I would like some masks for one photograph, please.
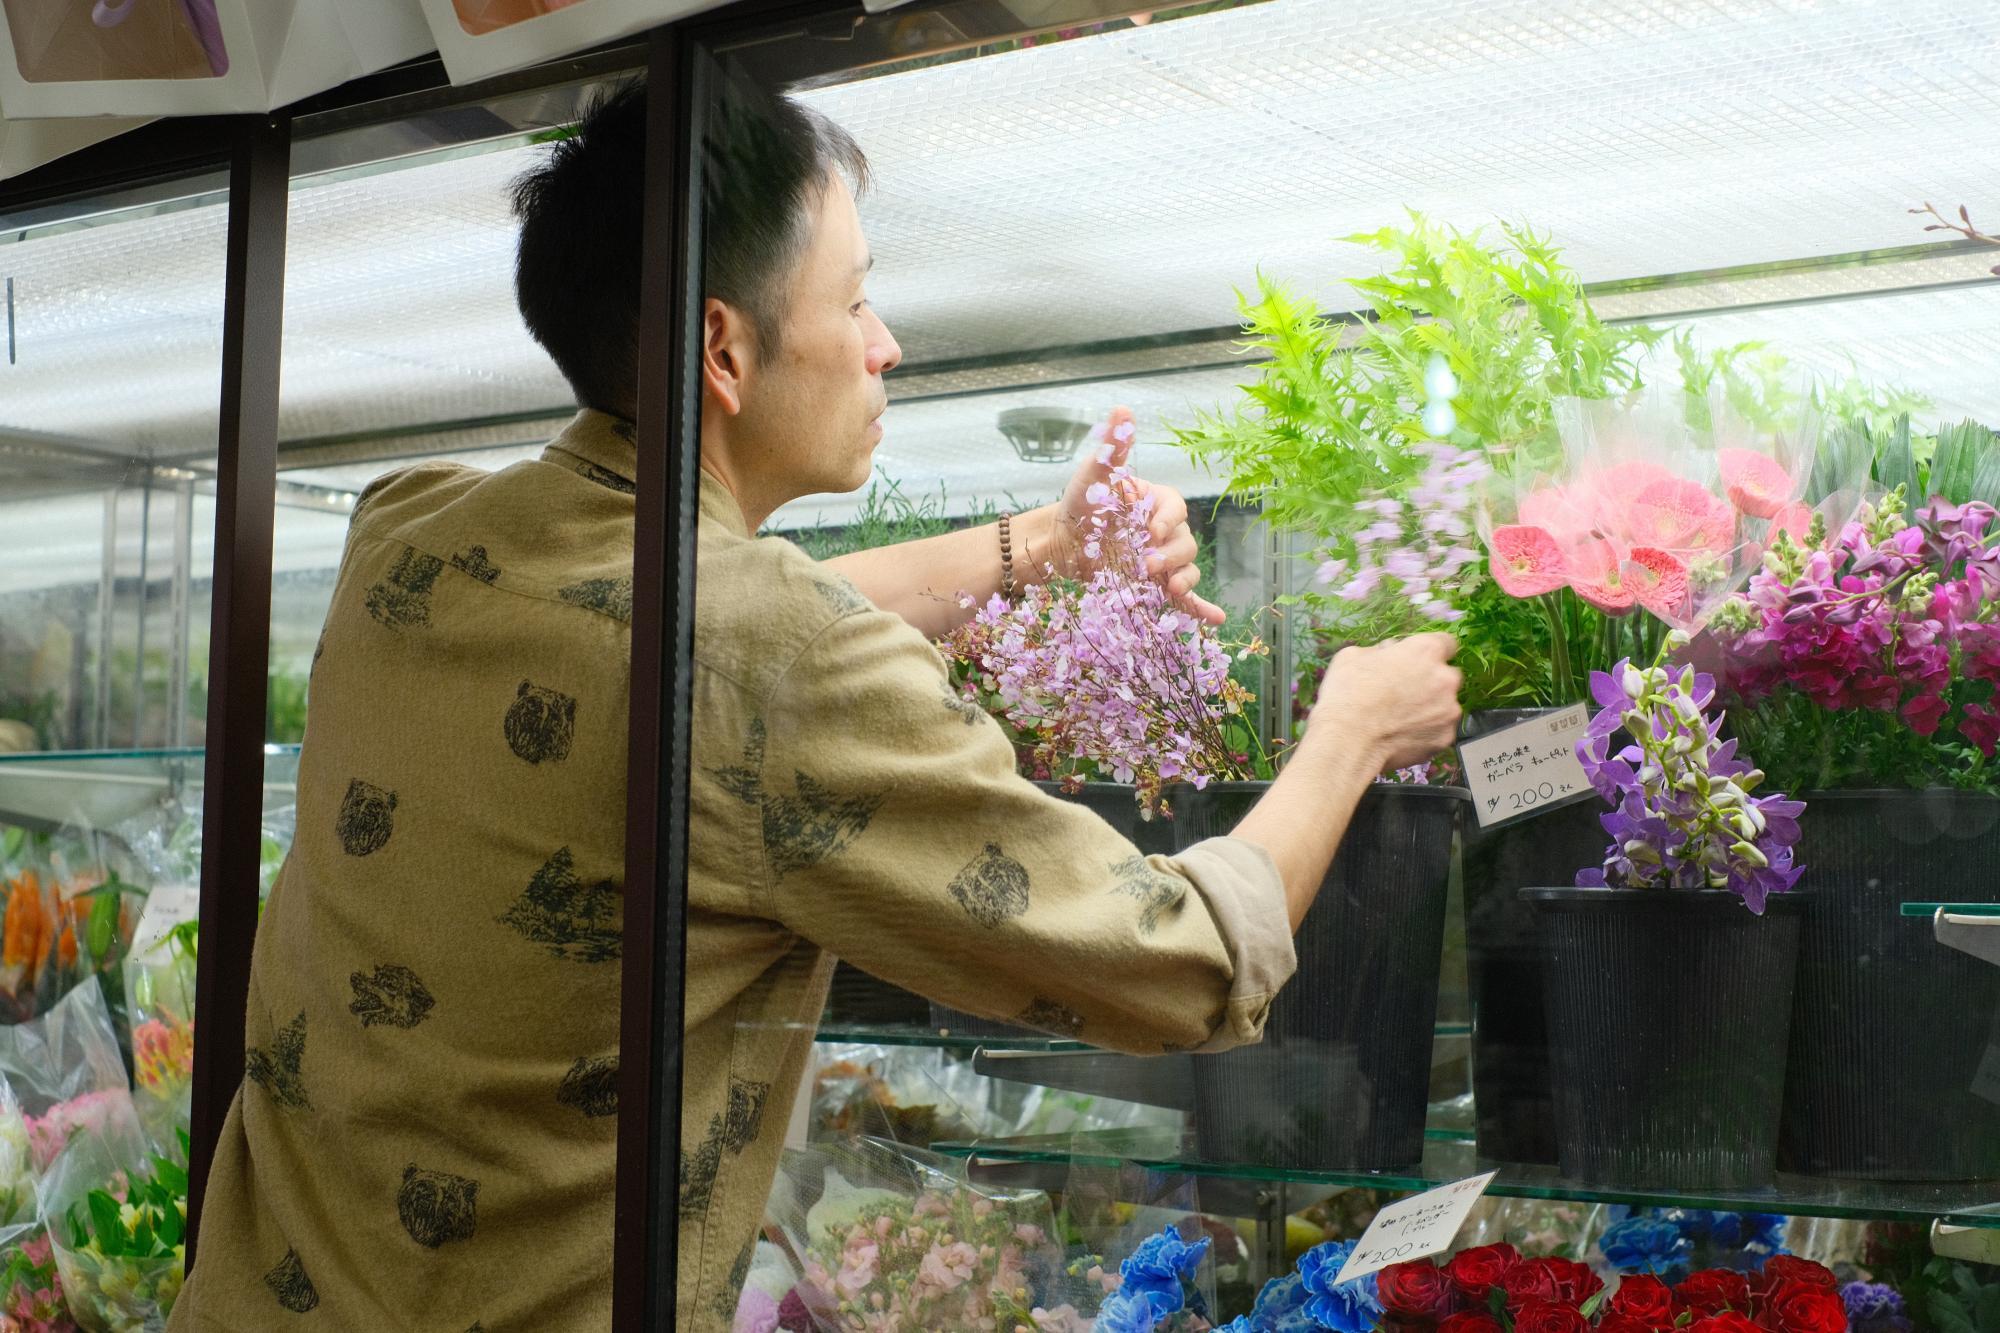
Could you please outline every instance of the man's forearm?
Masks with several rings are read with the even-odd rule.
[[[1262,846],[1271,856],[1284,883],[1290,924],[1296,932],[1313,902],[1358,803],[1385,765],[1372,740],[1375,730],[1357,718],[1349,724],[1330,728],[1323,723],[1302,742],[1273,786],[1234,829],[1232,836]]]
[[[982,603],[1001,589],[1002,567],[997,524],[990,524],[837,557],[824,563],[848,579],[879,608],[896,613],[930,638],[938,638],[965,622],[971,614],[958,603],[962,594]],[[1053,557],[1056,508],[1053,504],[1019,514],[1011,520],[1014,573],[1019,586],[1041,581],[1045,566]]]

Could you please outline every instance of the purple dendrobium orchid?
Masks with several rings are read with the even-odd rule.
[[[1710,714],[1717,688],[1713,677],[1689,668],[1637,667],[1627,659],[1608,673],[1593,673],[1590,693],[1599,706],[1576,750],[1594,789],[1614,806],[1600,820],[1611,841],[1601,865],[1579,871],[1580,886],[1676,889],[1726,889],[1739,895],[1753,912],[1762,913],[1770,895],[1793,889],[1803,871],[1792,860],[1803,804],[1780,795],[1751,796],[1764,775],[1738,756],[1736,741],[1719,739],[1720,713]],[[1686,646],[1685,636],[1669,636],[1668,652]],[[1630,742],[1614,751],[1611,743],[1621,731]]]

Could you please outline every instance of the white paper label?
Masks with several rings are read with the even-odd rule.
[[[157,963],[166,959],[164,952],[157,956],[148,957],[174,928],[198,916],[199,898],[199,884],[158,884],[149,891],[131,946],[130,956],[143,962]]]
[[[1335,1279],[1336,1285],[1369,1275],[1395,1264],[1448,1251],[1470,1211],[1498,1172],[1489,1172],[1391,1203],[1378,1212]]]
[[[1588,707],[1580,703],[1464,742],[1457,748],[1480,827],[1488,827],[1595,794],[1574,749],[1587,728]]]

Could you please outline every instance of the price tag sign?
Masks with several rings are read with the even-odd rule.
[[[1373,1274],[1391,1265],[1444,1252],[1449,1249],[1471,1209],[1498,1172],[1489,1172],[1391,1203],[1378,1212],[1335,1279],[1336,1285]]]
[[[1579,704],[1462,742],[1458,750],[1467,785],[1472,793],[1477,821],[1484,828],[1596,795],[1574,750],[1588,723],[1588,706]]]
[[[198,916],[199,885],[191,883],[163,883],[153,887],[148,894],[129,952],[132,957],[146,961],[159,961],[159,959],[146,959],[145,955],[159,945],[175,927]]]

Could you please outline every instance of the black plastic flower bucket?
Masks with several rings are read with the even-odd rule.
[[[2000,969],[1937,943],[1930,919],[1901,916],[1904,901],[2000,903],[2000,798],[1970,791],[1833,791],[1808,795],[1799,853],[1811,894],[1804,920],[1780,1158],[1786,1170],[1846,1177],[1930,1181],[2000,1179],[2000,1102],[1981,1094],[1981,1071],[2000,1036]]]
[[[1145,855],[1170,854],[1176,847],[1175,821],[1164,817],[1145,818],[1134,785],[1104,782],[1087,782],[1076,792],[1065,791],[1059,782],[1035,782],[1042,791],[1087,808],[1101,817]],[[935,1029],[965,1036],[1019,1037],[1040,1035],[1019,1026],[974,1016],[933,1003],[929,1004],[929,1020]],[[1168,792],[1168,805],[1178,814],[1183,789],[1175,788]]]
[[[1606,805],[1594,797],[1483,831],[1469,821],[1464,837],[1462,878],[1472,1027],[1471,1056],[1479,1155],[1491,1160],[1551,1164],[1557,1160],[1542,950],[1535,911],[1519,890],[1542,885],[1573,883],[1577,871],[1602,863],[1608,838],[1599,822]],[[1486,711],[1469,718],[1464,732],[1468,738],[1550,711],[1522,709]]]
[[[1558,1159],[1564,1176],[1575,1183],[1605,1187],[1699,1191],[1761,1189],[1773,1183],[1804,893],[1774,896],[1760,917],[1727,891],[1529,888],[1520,895],[1534,906],[1544,952]]]
[[[1410,1166],[1422,1158],[1444,925],[1455,838],[1468,795],[1462,788],[1377,784],[1363,797],[1322,890],[1296,936],[1298,972],[1273,1005],[1261,1045],[1194,1058],[1195,1152],[1202,1160],[1321,1170],[1384,1170]],[[1176,828],[1184,845],[1230,832],[1270,784],[1226,783],[1183,796]]]

